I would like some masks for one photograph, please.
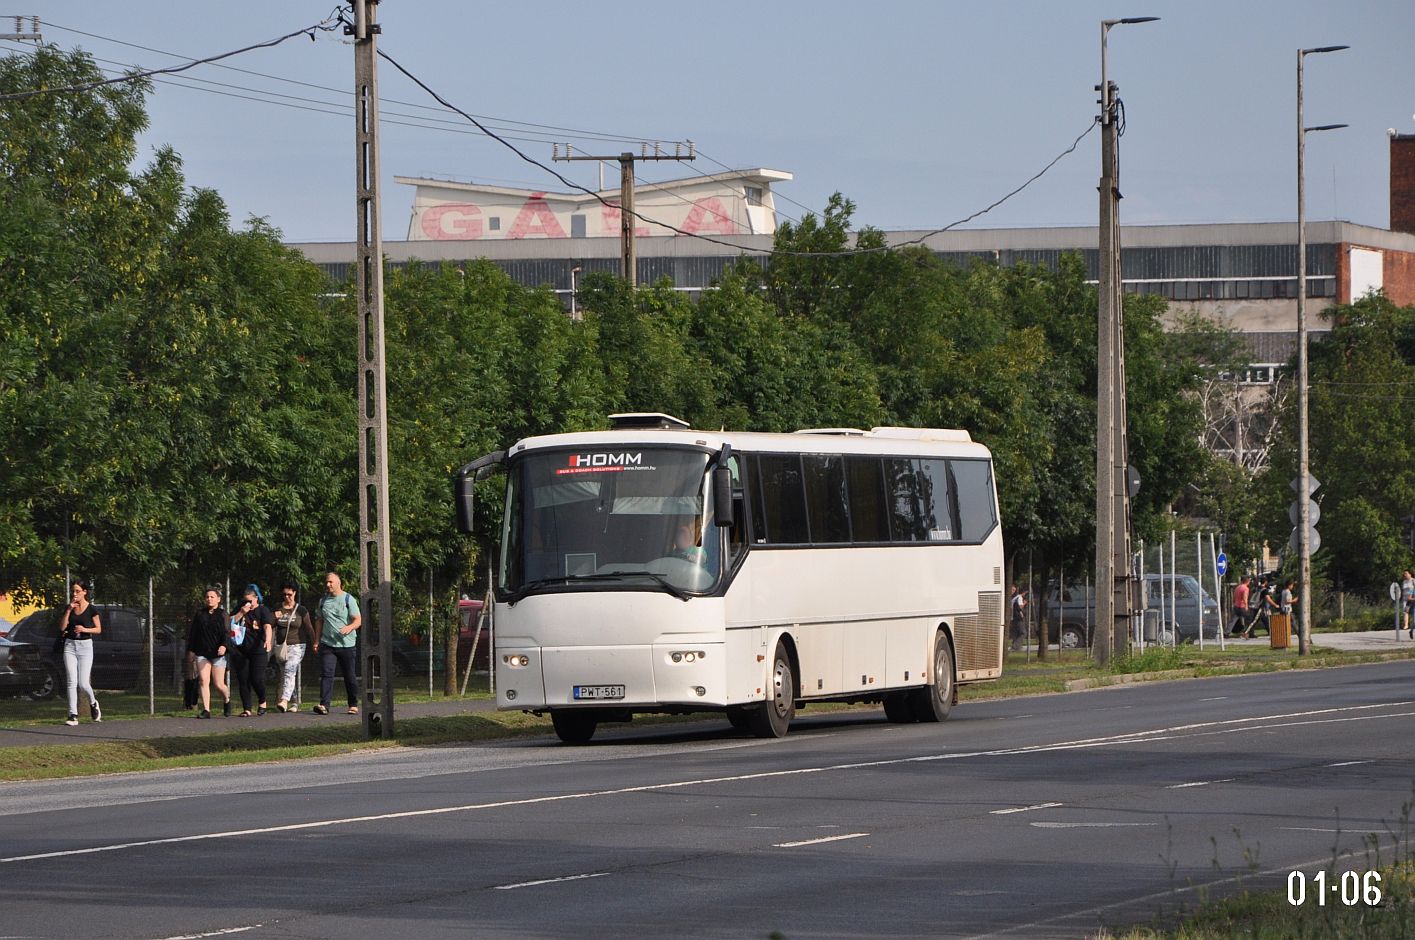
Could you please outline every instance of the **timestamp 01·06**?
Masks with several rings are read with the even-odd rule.
[[[1380,904],[1382,897],[1380,886],[1381,876],[1379,872],[1369,871],[1362,873],[1353,870],[1336,874],[1321,870],[1310,876],[1299,870],[1289,872],[1287,883],[1287,900],[1291,906],[1303,906],[1309,898],[1319,906],[1339,903],[1347,907],[1361,905],[1373,907]],[[1310,894],[1308,888],[1310,880],[1311,886]]]

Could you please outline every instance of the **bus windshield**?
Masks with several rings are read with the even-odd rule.
[[[509,468],[499,584],[502,599],[513,602],[532,593],[592,590],[661,590],[681,598],[712,591],[718,583],[721,566],[721,534],[710,517],[708,453],[687,449],[616,447],[532,451],[518,458]]]

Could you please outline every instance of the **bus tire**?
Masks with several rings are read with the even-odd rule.
[[[566,744],[578,745],[588,743],[594,734],[598,723],[596,716],[590,712],[570,710],[556,710],[551,712],[552,723],[557,736]]]
[[[948,638],[942,630],[936,633],[933,658],[933,682],[929,685],[910,692],[912,710],[915,720],[926,723],[941,722],[948,717],[952,704],[955,680],[952,651]]]
[[[751,731],[751,710],[740,706],[729,706],[725,711],[727,720],[735,730],[742,732]]]
[[[783,645],[778,644],[774,656],[769,688],[770,696],[762,706],[753,710],[750,717],[751,730],[758,738],[780,738],[785,735],[794,716],[796,687],[790,657]]]
[[[910,692],[892,692],[884,694],[883,701],[883,706],[886,717],[891,723],[910,723],[916,720],[910,698]]]

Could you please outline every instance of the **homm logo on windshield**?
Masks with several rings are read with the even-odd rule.
[[[569,455],[567,467],[558,471],[557,474],[594,472],[621,472],[626,469],[643,469],[642,453],[581,453]]]

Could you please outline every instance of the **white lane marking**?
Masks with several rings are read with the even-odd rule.
[[[1372,760],[1354,760],[1356,761],[1339,762],[1325,765],[1330,768],[1352,766],[1370,763],[1372,763]]]
[[[589,879],[607,876],[610,872],[599,872],[552,878],[505,885],[492,886],[496,890],[509,890],[565,882]]]
[[[1221,783],[1231,782],[1236,778],[1224,778],[1211,781],[1202,781],[1185,783],[1167,786],[1165,789],[1178,789],[1200,787]]]
[[[1217,701],[1226,700],[1230,696],[1216,696],[1212,697],[1202,698],[1198,700],[1202,702]]]
[[[1032,822],[1028,824],[1035,828],[1054,829],[1134,827],[1152,827],[1160,824],[1149,822]]]
[[[824,837],[813,839],[780,843],[772,846],[779,848],[792,848],[846,840],[858,838],[867,837],[870,833],[861,832]]]
[[[246,926],[222,929],[203,933],[179,935],[160,939],[163,940],[201,940],[212,937],[224,936],[261,928],[264,924],[255,924]]]
[[[1306,827],[1278,827],[1283,831],[1302,831],[1335,834],[1385,834],[1386,830],[1366,830],[1347,828],[1348,829],[1328,828]]]
[[[1047,802],[1028,806],[1003,809],[990,811],[990,814],[997,815],[1003,815],[1063,806],[1061,802]]]
[[[764,780],[821,773],[871,769],[948,760],[1019,755],[1110,746],[1125,746],[1165,741],[1185,735],[1193,737],[1306,726],[1316,724],[1415,717],[1414,712],[1318,719],[1310,717],[1415,705],[1415,700],[1389,703],[1321,709],[1301,713],[1251,717],[1169,727],[1114,736],[1004,749],[949,753],[751,773],[546,796],[349,817],[265,827],[194,834],[0,858],[0,864],[78,856],[209,839],[230,838],[468,812],[652,792],[698,786]],[[1258,725],[1254,722],[1278,722],[1271,725]],[[816,740],[818,734],[800,740]],[[1292,721],[1296,718],[1312,718],[1304,721]],[[1242,723],[1238,728],[1222,727]]]

